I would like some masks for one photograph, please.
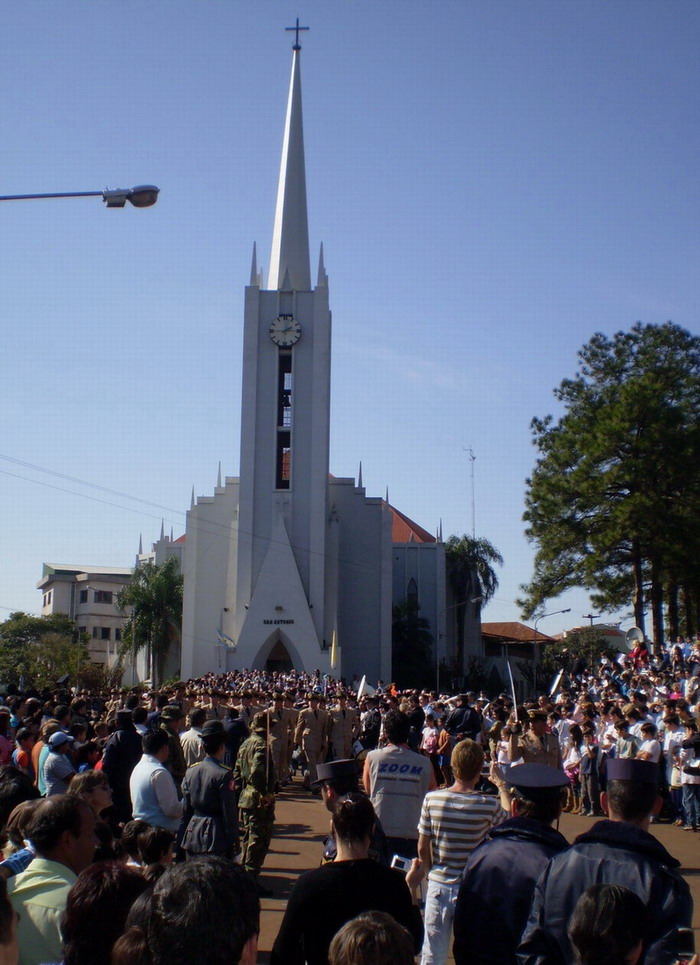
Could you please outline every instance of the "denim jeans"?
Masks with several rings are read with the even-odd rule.
[[[683,787],[683,808],[685,812],[685,820],[687,825],[700,826],[700,784],[685,784]]]
[[[420,965],[445,965],[449,955],[452,938],[452,929],[454,914],[460,883],[447,885],[429,880],[424,913],[425,934]]]

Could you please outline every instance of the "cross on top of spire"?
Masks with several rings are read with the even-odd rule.
[[[292,49],[296,51],[301,50],[301,46],[299,43],[299,31],[307,31],[311,28],[307,27],[303,27],[299,25],[299,18],[297,17],[295,26],[285,28],[286,31],[295,31],[295,42]]]

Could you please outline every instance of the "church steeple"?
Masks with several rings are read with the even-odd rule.
[[[282,289],[288,273],[290,288],[300,291],[311,290],[308,228],[300,71],[300,49],[297,32],[297,42],[294,49],[279,180],[268,284],[271,289]]]

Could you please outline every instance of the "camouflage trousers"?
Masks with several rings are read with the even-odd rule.
[[[241,864],[246,871],[257,876],[260,872],[270,845],[274,823],[274,806],[249,809],[240,809]]]

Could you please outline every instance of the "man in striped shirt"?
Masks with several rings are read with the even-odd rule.
[[[448,957],[455,906],[464,867],[471,851],[484,839],[491,828],[508,818],[497,797],[476,792],[475,787],[479,783],[484,756],[482,747],[473,740],[468,739],[460,742],[453,750],[451,762],[455,780],[451,787],[429,793],[424,800],[418,829],[419,833],[418,852],[421,872],[428,875],[428,889],[425,908],[425,937],[420,965],[444,965]]]

